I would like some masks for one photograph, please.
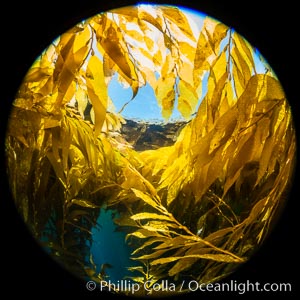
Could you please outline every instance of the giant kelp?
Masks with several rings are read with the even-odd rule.
[[[139,283],[160,284],[164,278],[179,284],[184,279],[192,279],[202,283],[213,282],[227,275],[248,259],[265,238],[280,204],[286,196],[295,160],[295,136],[290,108],[278,79],[267,65],[264,72],[257,73],[253,48],[232,29],[207,17],[197,37],[186,14],[176,7],[153,6],[150,11],[142,6],[123,8],[97,15],[79,24],[61,36],[46,49],[29,70],[17,94],[10,117],[6,141],[6,150],[11,190],[18,209],[35,237],[63,264],[82,278],[88,276],[96,280],[104,279],[103,272],[97,273],[87,241],[91,242],[91,228],[97,225],[97,219],[103,206],[119,210],[119,217],[113,221],[127,233],[126,242],[133,247],[132,256],[141,265],[132,267],[133,275],[131,279]],[[131,88],[133,100],[140,88],[148,84],[152,87],[166,123],[176,108],[186,120],[173,144],[150,150],[135,149],[124,133],[126,121],[115,109],[107,91],[114,74],[123,85]]]

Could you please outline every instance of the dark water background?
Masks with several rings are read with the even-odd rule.
[[[124,232],[117,231],[117,227],[113,220],[119,216],[116,210],[108,210],[102,207],[97,222],[97,226],[93,227],[91,231],[92,233],[92,241],[91,252],[94,262],[97,267],[97,272],[100,272],[102,264],[110,264],[105,269],[105,274],[109,276],[107,279],[114,283],[123,279],[127,276],[133,276],[133,273],[126,268],[136,265],[136,262],[130,259],[130,255],[132,250],[125,242],[126,233]]]

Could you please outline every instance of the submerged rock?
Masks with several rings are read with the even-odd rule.
[[[165,123],[167,124],[160,123],[156,124],[146,123],[139,122],[131,120],[126,120],[121,129],[121,133],[123,137],[126,141],[130,143],[136,151],[153,150],[159,148],[173,145],[176,141],[178,136],[182,129],[188,122]]]

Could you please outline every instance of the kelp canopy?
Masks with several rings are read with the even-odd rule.
[[[133,273],[131,280],[141,284],[141,294],[146,281],[148,289],[167,280],[176,284],[190,280],[206,283],[220,280],[249,258],[266,237],[274,216],[287,194],[295,158],[295,135],[290,108],[278,79],[266,63],[264,71],[256,70],[256,56],[254,48],[233,30],[206,16],[198,32],[185,11],[177,7],[140,5],[122,8],[100,14],[82,22],[55,40],[34,63],[28,72],[17,94],[10,117],[6,141],[6,152],[11,189],[17,208],[34,236],[50,254],[72,272],[82,278],[90,278],[98,282],[107,278],[103,269],[99,272],[90,251],[92,240],[91,229],[96,226],[102,208],[117,210],[119,215],[113,220],[119,229],[127,233],[125,242],[132,248],[131,258],[139,264],[130,268]],[[132,90],[131,102],[146,84],[152,88],[166,124],[176,108],[185,121],[174,142],[163,147],[154,147],[149,150],[137,150],[128,133],[128,121],[122,115],[122,110],[117,111],[108,91],[114,77],[125,87]],[[123,133],[127,123],[127,136]]]

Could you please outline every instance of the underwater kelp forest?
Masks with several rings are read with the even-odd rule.
[[[205,284],[221,280],[250,258],[267,236],[280,207],[287,197],[295,162],[296,140],[290,107],[280,83],[273,71],[257,50],[233,29],[208,16],[179,7],[152,5],[137,5],[100,13],[78,24],[52,42],[31,66],[15,98],[9,121],[6,139],[6,154],[10,188],[18,210],[32,234],[46,252],[73,274],[84,280],[92,280],[99,284],[106,280],[119,293],[117,282],[126,279],[141,286],[136,295],[153,295],[168,280],[173,292],[188,292],[188,286],[182,286],[183,282],[194,281]]]

